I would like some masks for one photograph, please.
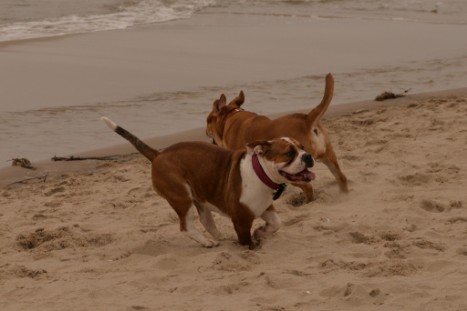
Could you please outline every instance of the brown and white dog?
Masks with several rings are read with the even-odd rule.
[[[243,91],[227,105],[224,93],[218,100],[214,101],[212,109],[207,118],[207,126],[206,133],[208,137],[212,138],[214,143],[222,147],[234,150],[244,148],[245,144],[258,140],[267,140],[272,138],[285,136],[294,138],[304,145],[304,149],[316,159],[324,163],[330,170],[337,180],[341,191],[348,192],[347,179],[340,168],[328,134],[320,121],[332,100],[334,88],[334,80],[331,74],[327,74],[325,90],[321,103],[307,114],[301,113],[290,114],[273,120],[255,113],[243,110],[241,107],[244,102],[244,95]],[[297,184],[304,192],[308,202],[314,200],[312,184]]]
[[[261,238],[269,235],[278,230],[281,222],[272,205],[274,193],[283,190],[283,184],[292,182],[297,183],[309,183],[315,176],[310,170],[314,162],[312,156],[304,150],[299,142],[290,138],[278,138],[267,141],[258,141],[249,143],[246,150],[231,151],[205,142],[183,142],[175,144],[161,151],[151,148],[135,136],[105,117],[100,118],[114,131],[126,139],[142,154],[152,162],[152,181],[155,191],[169,203],[178,215],[180,222],[180,230],[205,247],[217,246],[220,234],[212,218],[211,210],[231,218],[240,243],[254,249]],[[213,239],[208,239],[194,227],[195,209],[199,212],[201,222],[207,231],[212,235]],[[266,221],[265,225],[255,230],[253,239],[250,233],[254,219],[259,217]]]

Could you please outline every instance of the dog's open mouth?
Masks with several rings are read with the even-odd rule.
[[[279,171],[281,175],[288,179],[289,181],[294,182],[309,182],[315,179],[315,174],[307,169],[304,169],[304,170],[298,173],[294,174],[290,174],[286,172],[282,171]]]

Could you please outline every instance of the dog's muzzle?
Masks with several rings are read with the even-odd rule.
[[[313,156],[312,158],[311,154],[306,153],[302,155],[301,160],[305,163],[307,168],[313,167],[314,163]]]
[[[211,143],[215,145],[217,145],[217,144],[213,136],[213,135],[210,134],[208,130],[207,129],[205,133],[207,137],[211,139]]]

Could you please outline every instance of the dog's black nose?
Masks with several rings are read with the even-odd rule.
[[[313,157],[310,154],[306,153],[302,155],[302,161],[304,161],[307,167],[313,167],[314,163]]]

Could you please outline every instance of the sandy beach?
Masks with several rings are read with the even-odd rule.
[[[316,310],[467,310],[467,245],[465,240],[467,216],[466,172],[467,142],[467,89],[404,98],[385,102],[351,106],[345,113],[330,112],[324,123],[329,130],[337,154],[350,181],[350,194],[341,194],[332,176],[322,164],[315,165],[317,201],[303,205],[300,192],[290,187],[276,205],[284,226],[257,251],[249,251],[237,244],[231,222],[223,217],[214,217],[224,237],[218,248],[204,249],[179,233],[177,216],[166,202],[155,194],[151,188],[148,162],[139,155],[129,155],[114,161],[69,162],[44,181],[36,179],[4,186],[0,191],[0,218],[3,224],[0,233],[0,308],[6,310]],[[45,164],[34,173],[40,175],[51,169]],[[67,165],[80,165],[83,171],[66,169]],[[204,139],[201,132],[194,131],[192,138]],[[21,168],[13,168],[19,175]]]

